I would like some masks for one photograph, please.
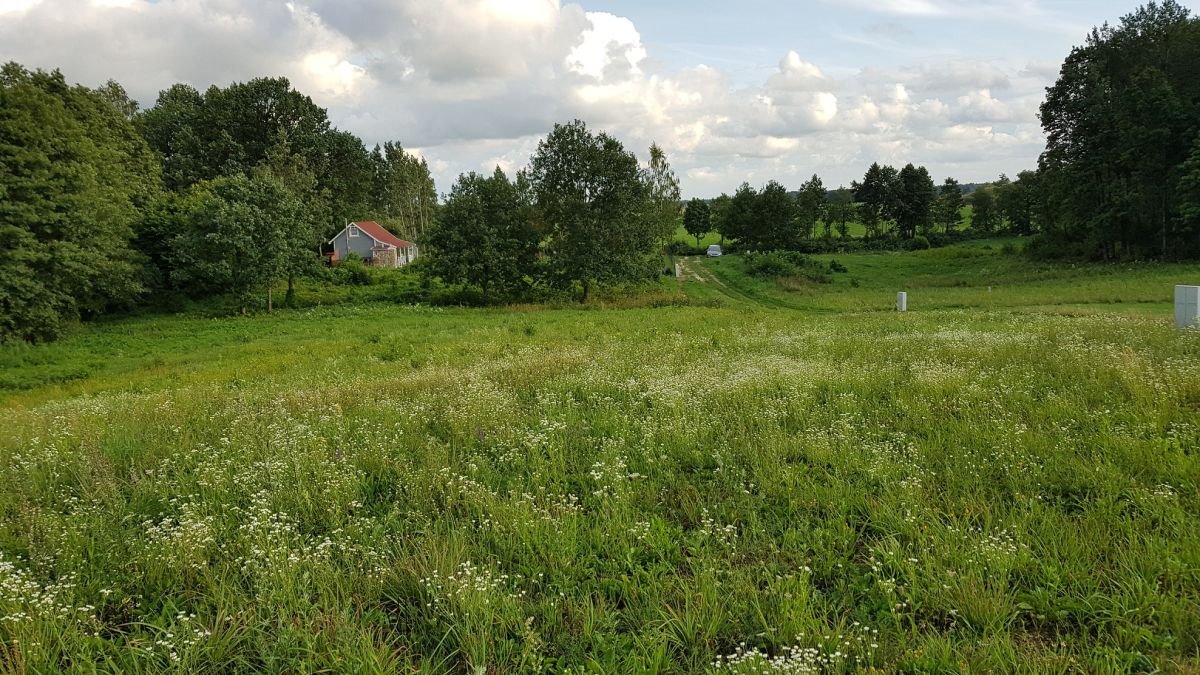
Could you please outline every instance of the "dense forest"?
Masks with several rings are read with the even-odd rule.
[[[616,139],[579,121],[555,126],[520,174],[464,174],[440,202],[426,162],[392,141],[369,150],[356,135],[333,127],[325,111],[283,78],[261,78],[202,91],[181,83],[163,91],[145,111],[114,81],[95,89],[68,83],[62,74],[7,64],[0,71],[0,278],[0,340],[48,341],[82,318],[173,297],[230,296],[244,312],[275,284],[286,282],[289,303],[298,278],[321,274],[321,246],[350,220],[374,219],[428,251],[419,265],[426,278],[475,288],[498,299],[520,298],[539,286],[587,296],[596,285],[650,280],[658,273],[680,223],[697,241],[712,230],[743,251],[816,251],[851,247],[922,248],[968,236],[1036,235],[1026,249],[1036,256],[1101,260],[1196,258],[1200,245],[1200,22],[1175,1],[1147,4],[1115,25],[1098,27],[1068,57],[1040,109],[1048,144],[1035,169],[966,190],[952,177],[938,183],[923,166],[873,164],[848,188],[829,189],[816,174],[792,192],[775,180],[757,188],[744,183],[731,195],[681,204],[679,184],[662,149],[653,146],[644,165]],[[864,236],[851,238],[851,223],[861,224]]]
[[[1119,25],[1094,28],[1084,45],[1073,50],[1064,63],[1058,80],[1048,91],[1040,112],[1048,146],[1039,163],[1037,217],[1043,228],[1045,249],[1057,253],[1109,259],[1135,257],[1194,257],[1200,254],[1200,71],[1200,21],[1173,0],[1149,4],[1122,19]]]

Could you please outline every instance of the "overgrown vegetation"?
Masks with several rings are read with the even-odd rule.
[[[1045,266],[979,244],[911,253],[841,255],[833,283],[790,292],[768,280],[734,279],[738,256],[696,263],[705,280],[684,283],[693,305],[612,311],[443,309],[389,304],[326,307],[228,319],[152,317],[96,324],[57,344],[0,349],[5,401],[0,416],[0,662],[6,670],[148,672],[210,670],[732,672],[791,671],[1075,671],[1186,670],[1200,665],[1200,531],[1197,458],[1200,342],[1170,327],[1169,305],[1138,303],[1196,267]],[[914,284],[909,315],[882,312],[904,279]],[[799,313],[778,304],[791,297],[852,313]],[[994,309],[949,309],[969,298],[992,298]]]
[[[817,283],[831,283],[830,274],[834,271],[832,266],[822,265],[802,254],[792,251],[770,251],[768,252],[747,252],[742,256],[745,265],[750,274],[763,278],[801,277]]]

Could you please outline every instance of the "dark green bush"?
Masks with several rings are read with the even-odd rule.
[[[769,278],[796,275],[797,269],[790,259],[786,252],[775,251],[767,252],[747,252],[744,256],[748,271],[755,276]]]
[[[748,271],[751,275],[763,278],[782,278],[786,277],[803,278],[819,283],[831,283],[830,268],[812,260],[805,255],[795,251],[767,251],[765,252],[748,252],[743,255]]]
[[[364,286],[374,284],[374,279],[371,270],[359,256],[352,254],[331,270],[336,282],[345,285],[357,285]]]
[[[931,248],[930,240],[926,237],[922,235],[918,235],[904,242],[903,247],[906,250],[912,251],[921,250],[927,250]]]
[[[682,241],[673,241],[667,247],[667,253],[671,255],[680,256],[690,256],[705,255],[707,252],[707,247],[697,247]]]

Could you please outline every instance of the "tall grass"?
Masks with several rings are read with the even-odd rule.
[[[469,310],[369,305],[312,309],[244,319],[142,318],[96,325],[64,343],[3,352],[5,397],[0,444],[0,669],[7,671],[236,672],[840,672],[844,671],[1109,672],[1200,668],[1200,338],[1171,328],[1164,312],[1057,314],[1016,308],[1039,294],[1023,291],[1004,308],[829,314],[772,309],[726,294],[723,307],[684,306],[595,311]],[[830,291],[868,297],[891,284]],[[1136,270],[1121,297],[1140,297]],[[711,281],[684,286],[702,301]]]

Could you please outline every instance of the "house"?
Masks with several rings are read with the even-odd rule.
[[[418,256],[418,248],[414,243],[398,238],[374,221],[359,221],[351,223],[328,242],[333,248],[331,262],[335,264],[343,260],[353,252],[369,264],[376,266],[393,267],[401,267],[413,261]]]

